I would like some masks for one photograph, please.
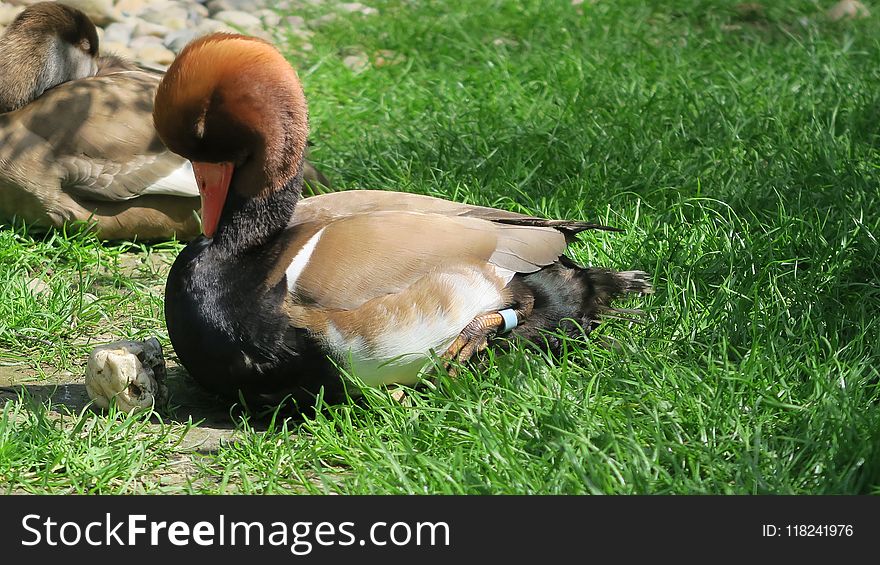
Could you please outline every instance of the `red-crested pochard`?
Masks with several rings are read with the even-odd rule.
[[[170,66],[157,91],[153,117],[160,136],[171,150],[192,161],[203,201],[203,236],[192,241],[175,260],[166,285],[165,311],[170,340],[183,366],[202,385],[221,394],[272,403],[287,395],[305,401],[323,385],[325,398],[333,398],[342,388],[341,370],[350,371],[368,385],[415,383],[434,352],[453,363],[467,360],[497,332],[507,332],[542,343],[544,330],[560,330],[573,335],[595,326],[601,314],[613,311],[609,301],[625,293],[651,291],[645,272],[582,268],[563,255],[569,239],[584,229],[612,229],[576,221],[549,220],[413,194],[381,191],[349,191],[301,199],[303,154],[308,129],[306,101],[295,70],[273,46],[263,40],[240,35],[214,34],[189,44]]]
[[[95,26],[82,11],[54,2],[42,2],[27,7],[9,26],[0,39],[0,218],[17,218],[34,227],[60,227],[72,221],[93,222],[100,239],[190,239],[200,232],[197,212],[201,201],[189,162],[166,150],[152,125],[152,104],[162,73],[143,68],[116,57],[98,57],[98,38]],[[308,166],[313,188],[327,183],[322,174]]]

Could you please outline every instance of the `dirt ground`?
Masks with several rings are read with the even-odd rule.
[[[176,456],[168,460],[167,465],[147,477],[143,481],[167,487],[185,485],[197,471],[195,461],[199,456],[216,452],[224,442],[235,442],[236,434],[233,421],[229,414],[227,403],[205,392],[187,377],[183,369],[168,362],[168,383],[170,395],[170,407],[161,411],[165,424],[187,424],[190,420],[194,423],[175,450]],[[90,400],[85,387],[83,375],[64,371],[53,372],[47,369],[45,377],[26,367],[15,365],[0,365],[0,407],[10,400],[18,397],[23,388],[32,398],[43,403],[51,399],[49,416],[62,417],[63,413],[77,414],[85,409],[100,410],[89,406]],[[157,421],[151,425],[158,431],[161,424]]]
[[[230,440],[233,436],[233,422],[224,403],[201,389],[186,376],[183,369],[168,362],[168,383],[172,407],[162,412],[169,422],[186,423],[189,419],[198,424],[187,436],[184,448],[202,451],[214,451],[221,441]],[[66,371],[49,374],[48,378],[42,378],[33,371],[23,367],[0,365],[0,404],[19,395],[20,389],[25,389],[34,398],[42,402],[51,399],[52,412],[59,413],[62,409],[77,414],[89,405],[90,400],[85,387],[83,375],[75,375]]]

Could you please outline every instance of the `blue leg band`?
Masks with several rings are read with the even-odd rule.
[[[499,331],[499,333],[504,333],[508,332],[513,329],[518,325],[518,321],[516,313],[513,309],[505,309],[498,312],[504,319],[504,326]]]

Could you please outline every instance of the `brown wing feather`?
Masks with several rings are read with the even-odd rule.
[[[410,211],[439,214],[449,216],[473,217],[499,223],[514,225],[554,228],[570,236],[585,230],[594,229],[608,231],[624,231],[619,229],[594,223],[566,220],[545,219],[500,209],[460,203],[438,198],[417,194],[378,190],[351,190],[319,195],[305,199],[299,203],[292,224],[301,222],[322,221],[381,210],[386,211]]]
[[[503,269],[521,273],[530,273],[554,262],[565,250],[567,242],[564,234],[552,228],[497,224],[493,222],[492,226],[498,233],[498,245],[490,258],[490,262]]]
[[[316,233],[315,225],[323,224],[324,228],[308,262],[296,282],[295,297],[305,303],[313,303],[328,309],[353,309],[374,298],[401,292],[429,273],[464,265],[493,265],[506,271],[529,273],[553,262],[565,251],[566,243],[564,234],[553,228],[505,225],[474,217],[394,210],[380,210],[367,213],[352,213],[344,217],[306,224],[309,233]],[[304,238],[298,236],[290,249],[281,256],[277,274],[289,265],[302,245]]]
[[[334,221],[326,226],[308,264],[297,281],[297,296],[326,308],[339,309],[352,309],[375,297],[399,293],[429,272],[455,261],[471,258],[487,261],[496,247],[497,239],[493,231],[483,231],[459,224],[455,219],[419,213],[392,211],[382,211],[374,213],[354,215]]]
[[[52,161],[58,168],[60,187],[75,195],[94,200],[123,200],[138,196],[144,188],[167,176],[184,164],[184,160],[166,150],[157,136],[149,119],[153,96],[158,80],[156,76],[140,71],[122,71],[67,83],[49,91],[41,98],[17,112],[17,122],[46,144],[53,153]]]

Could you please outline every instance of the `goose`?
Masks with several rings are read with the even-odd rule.
[[[96,27],[82,11],[56,2],[43,2],[31,5],[18,15],[0,38],[0,217],[8,220],[16,217],[35,228],[60,228],[71,222],[91,222],[100,239],[159,240],[175,237],[186,241],[199,233],[199,194],[189,162],[166,150],[151,124],[153,99],[163,72],[139,66],[115,56],[100,56]],[[305,171],[311,187],[329,186],[327,179],[309,164]]]
[[[255,37],[219,33],[199,38],[184,48],[172,63],[157,89],[152,117],[159,135],[169,150],[191,161],[203,202],[202,235],[191,241],[175,259],[165,286],[165,315],[169,339],[183,367],[200,385],[220,395],[266,406],[291,397],[299,407],[320,393],[330,402],[346,395],[346,374],[357,375],[358,387],[418,383],[438,358],[452,370],[488,346],[494,335],[508,333],[538,343],[546,331],[580,335],[596,326],[601,315],[615,312],[611,301],[626,294],[652,292],[646,272],[581,267],[563,253],[579,231],[615,229],[592,223],[541,218],[420,195],[389,191],[345,191],[302,199],[303,159],[308,131],[307,104],[297,73],[273,45]]]

